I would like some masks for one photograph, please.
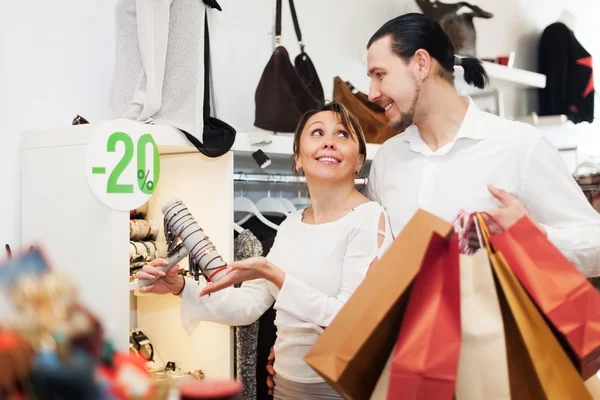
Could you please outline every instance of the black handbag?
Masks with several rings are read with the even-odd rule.
[[[199,152],[208,157],[214,158],[222,156],[229,151],[235,142],[236,134],[236,130],[231,126],[225,122],[210,115],[211,111],[210,105],[211,99],[210,85],[211,73],[210,50],[210,44],[207,12],[205,9],[204,44],[204,88],[203,111],[203,129],[202,142],[192,135],[184,131],[184,133],[188,140],[196,147]],[[221,11],[221,7],[216,0],[202,0],[207,6]]]
[[[299,119],[305,112],[318,107],[324,103],[324,92],[316,70],[312,61],[305,51],[297,16],[293,0],[288,0],[296,34],[300,47],[300,54],[295,58],[293,66],[290,60],[289,54],[284,46],[280,45],[281,29],[282,0],[276,0],[275,49],[264,70],[255,93],[255,127],[277,132],[294,132]]]

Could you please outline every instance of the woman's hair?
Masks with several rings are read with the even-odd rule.
[[[310,110],[303,114],[299,121],[295,131],[293,143],[293,153],[292,160],[294,172],[296,170],[296,160],[299,155],[300,147],[300,138],[307,122],[311,117],[318,113],[325,111],[330,111],[336,113],[339,117],[341,123],[348,132],[350,136],[357,140],[359,148],[359,153],[363,158],[363,163],[366,158],[366,140],[362,129],[357,119],[343,104],[334,101],[332,102],[326,102],[323,106]]]
[[[454,66],[459,64],[464,70],[464,78],[467,83],[481,89],[485,87],[489,80],[487,73],[478,59],[469,57],[462,58],[455,56],[453,47],[449,38],[443,30],[438,22],[428,16],[417,13],[408,13],[392,19],[387,22],[372,36],[367,45],[367,49],[377,40],[389,35],[392,39],[392,51],[407,63],[419,48],[425,50],[441,65],[439,76],[452,83]]]

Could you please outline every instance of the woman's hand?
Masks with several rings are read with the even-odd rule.
[[[252,257],[244,260],[234,262],[228,265],[226,269],[227,274],[217,281],[209,284],[201,291],[200,296],[202,296],[216,292],[230,286],[243,282],[256,279],[266,279],[272,282],[281,289],[285,276],[285,272],[269,262],[265,257]]]
[[[183,286],[184,277],[179,275],[178,276],[179,264],[175,265],[168,271],[166,273],[158,269],[159,266],[168,266],[168,261],[162,258],[158,258],[143,266],[141,270],[136,273],[136,278],[151,280],[157,277],[159,278],[151,284],[140,288],[140,292],[145,293],[164,294],[175,293],[179,293]]]

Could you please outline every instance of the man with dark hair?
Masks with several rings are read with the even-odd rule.
[[[437,22],[427,16],[415,13],[403,15],[386,22],[368,42],[368,74],[371,80],[369,99],[383,107],[393,127],[403,132],[384,143],[372,162],[369,183],[369,196],[387,209],[394,233],[399,233],[419,207],[450,221],[462,208],[465,212],[485,211],[505,230],[527,213],[550,240],[586,277],[600,275],[600,215],[594,210],[569,172],[556,149],[545,139],[539,130],[527,124],[511,121],[480,110],[470,98],[461,96],[454,86],[452,78],[455,64],[463,68],[466,82],[480,88],[485,87],[487,76],[479,60],[472,58],[458,58],[447,36]]]

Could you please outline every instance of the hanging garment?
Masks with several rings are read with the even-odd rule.
[[[576,38],[573,32],[563,23],[557,22],[545,28],[540,39],[538,51],[538,58],[539,72],[546,75],[546,87],[539,90],[539,115],[557,115],[564,114],[574,123],[587,121],[592,122],[594,118],[594,89],[592,63],[592,57],[583,47]]]
[[[276,310],[271,306],[258,320],[258,329],[256,351],[256,400],[273,400],[273,396],[267,393],[269,389],[266,383],[268,375],[266,369],[267,361],[270,351],[274,344],[276,339],[276,327],[274,323],[276,314]],[[277,231],[263,224],[257,217],[253,216],[243,224],[244,228],[249,230],[260,240],[263,250],[262,256],[267,256],[274,242]],[[270,221],[279,225],[286,217],[282,216],[266,215],[265,217]]]
[[[172,126],[182,131],[200,152],[208,156],[219,156],[228,151],[235,141],[235,130],[221,121],[210,121],[211,129],[206,133],[207,113],[210,113],[207,77],[210,71],[204,67],[207,38],[206,5],[198,0],[119,0],[116,7],[116,58],[108,109],[110,119],[124,118],[144,123]],[[210,7],[218,8],[216,2],[207,0]]]
[[[237,378],[243,385],[242,396],[242,400],[253,400],[257,398],[257,379],[256,375],[257,369],[257,347],[259,327],[259,320],[249,325],[235,327],[236,351],[236,374]],[[251,231],[246,229],[237,236],[234,241],[234,260],[237,261],[249,258],[263,255],[263,248],[260,241],[255,237]]]
[[[444,3],[439,1],[421,0],[416,0],[417,5],[419,6],[423,14],[428,16],[437,21],[448,36],[454,48],[456,54],[464,56],[476,57],[476,31],[472,20],[477,17],[487,19],[492,18],[494,14],[484,11],[479,7],[466,2],[450,3]],[[458,14],[458,12],[463,6],[471,10],[468,12]]]

